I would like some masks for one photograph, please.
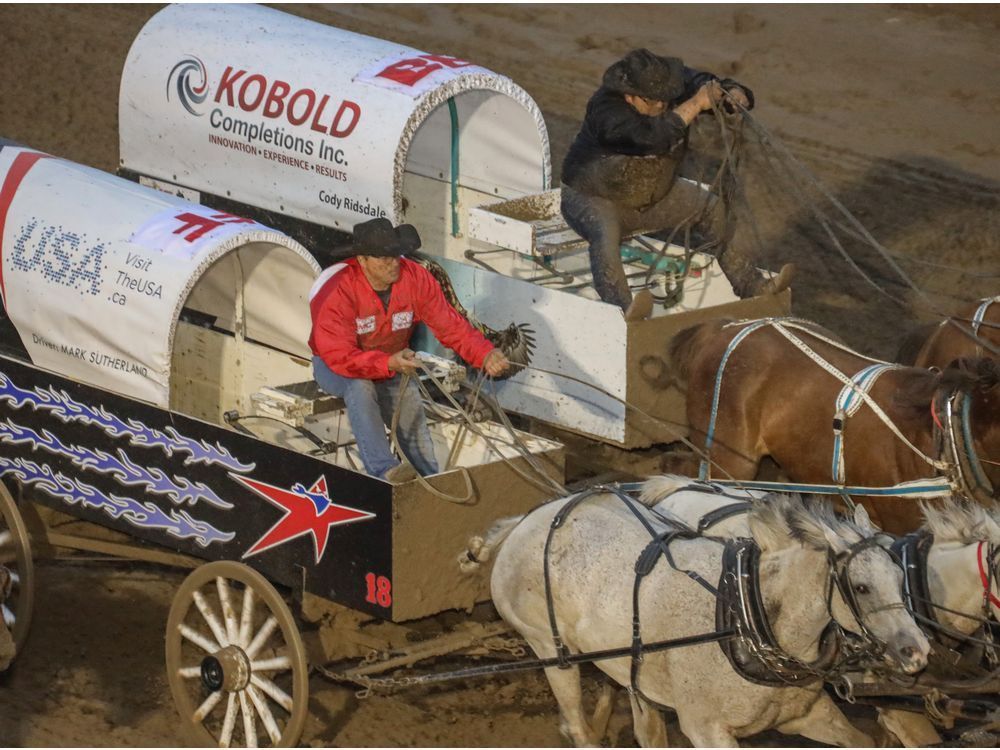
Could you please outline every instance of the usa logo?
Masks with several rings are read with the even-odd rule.
[[[172,89],[186,111],[193,115],[201,116],[201,112],[196,111],[195,105],[200,105],[206,100],[208,92],[207,81],[207,73],[203,62],[196,57],[192,56],[179,61],[171,70],[168,76],[167,89],[167,100],[170,101]]]
[[[375,329],[375,316],[369,316],[364,318],[356,318],[356,333],[360,335],[373,332]]]
[[[242,555],[244,559],[274,548],[303,535],[311,535],[314,544],[315,562],[319,563],[327,547],[331,527],[368,520],[376,517],[374,513],[334,503],[329,498],[325,476],[319,477],[309,489],[297,482],[289,490],[243,476],[231,474],[232,478],[284,512],[283,516]]]

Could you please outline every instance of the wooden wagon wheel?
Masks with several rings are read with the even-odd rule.
[[[17,506],[5,485],[0,481],[0,565],[10,574],[11,584],[10,594],[0,606],[3,618],[12,634],[16,649],[20,652],[28,635],[34,603],[34,574],[31,550],[28,532]]]
[[[187,740],[196,746],[291,747],[299,740],[308,712],[308,667],[303,643],[291,612],[277,591],[261,574],[241,563],[219,560],[197,568],[184,580],[171,606],[166,631],[166,665],[171,692],[182,719],[182,728]]]

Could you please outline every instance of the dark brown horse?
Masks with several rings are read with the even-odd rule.
[[[843,474],[839,484],[860,487],[889,487],[901,482],[937,476],[954,468],[947,442],[949,424],[956,425],[962,439],[961,411],[966,408],[968,432],[978,460],[964,466],[966,480],[971,472],[982,481],[974,485],[978,499],[987,499],[1000,484],[1000,466],[986,462],[1000,459],[1000,362],[987,359],[963,360],[942,372],[889,365],[871,380],[869,396],[903,437],[897,436],[866,401],[830,371],[835,369],[850,380],[877,363],[822,337],[822,329],[802,321],[711,321],[680,332],[671,343],[670,360],[679,379],[687,382],[687,414],[696,445],[708,449],[715,478],[753,479],[764,456],[773,458],[793,482],[836,485],[834,418],[840,419]],[[912,530],[920,523],[920,513],[913,499],[858,496],[885,530],[896,533]],[[959,398],[951,404],[958,413],[949,423],[949,397]],[[853,413],[837,398],[850,398],[846,405],[861,402]],[[971,455],[963,443],[959,447],[959,456]],[[939,463],[934,467],[922,455]],[[713,402],[718,401],[713,421]]]
[[[944,368],[957,359],[972,357],[983,357],[1000,358],[1000,296],[966,305],[953,316],[939,323],[921,327],[906,339],[899,350],[898,361],[920,367],[933,367]]]

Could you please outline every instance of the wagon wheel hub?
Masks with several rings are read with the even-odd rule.
[[[207,690],[211,692],[222,690],[229,692],[236,692],[244,690],[249,683],[251,674],[250,660],[242,649],[234,645],[230,645],[202,659],[200,667],[202,682]]]

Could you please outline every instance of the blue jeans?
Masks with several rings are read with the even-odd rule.
[[[415,378],[411,378],[403,392],[400,387],[403,376],[398,374],[389,379],[376,381],[341,376],[330,370],[320,357],[313,356],[313,374],[321,389],[328,394],[344,399],[352,429],[365,470],[372,476],[383,477],[387,471],[400,463],[393,453],[385,428],[391,425],[393,415],[400,401],[396,438],[405,456],[421,475],[437,474],[438,469],[418,387]]]

